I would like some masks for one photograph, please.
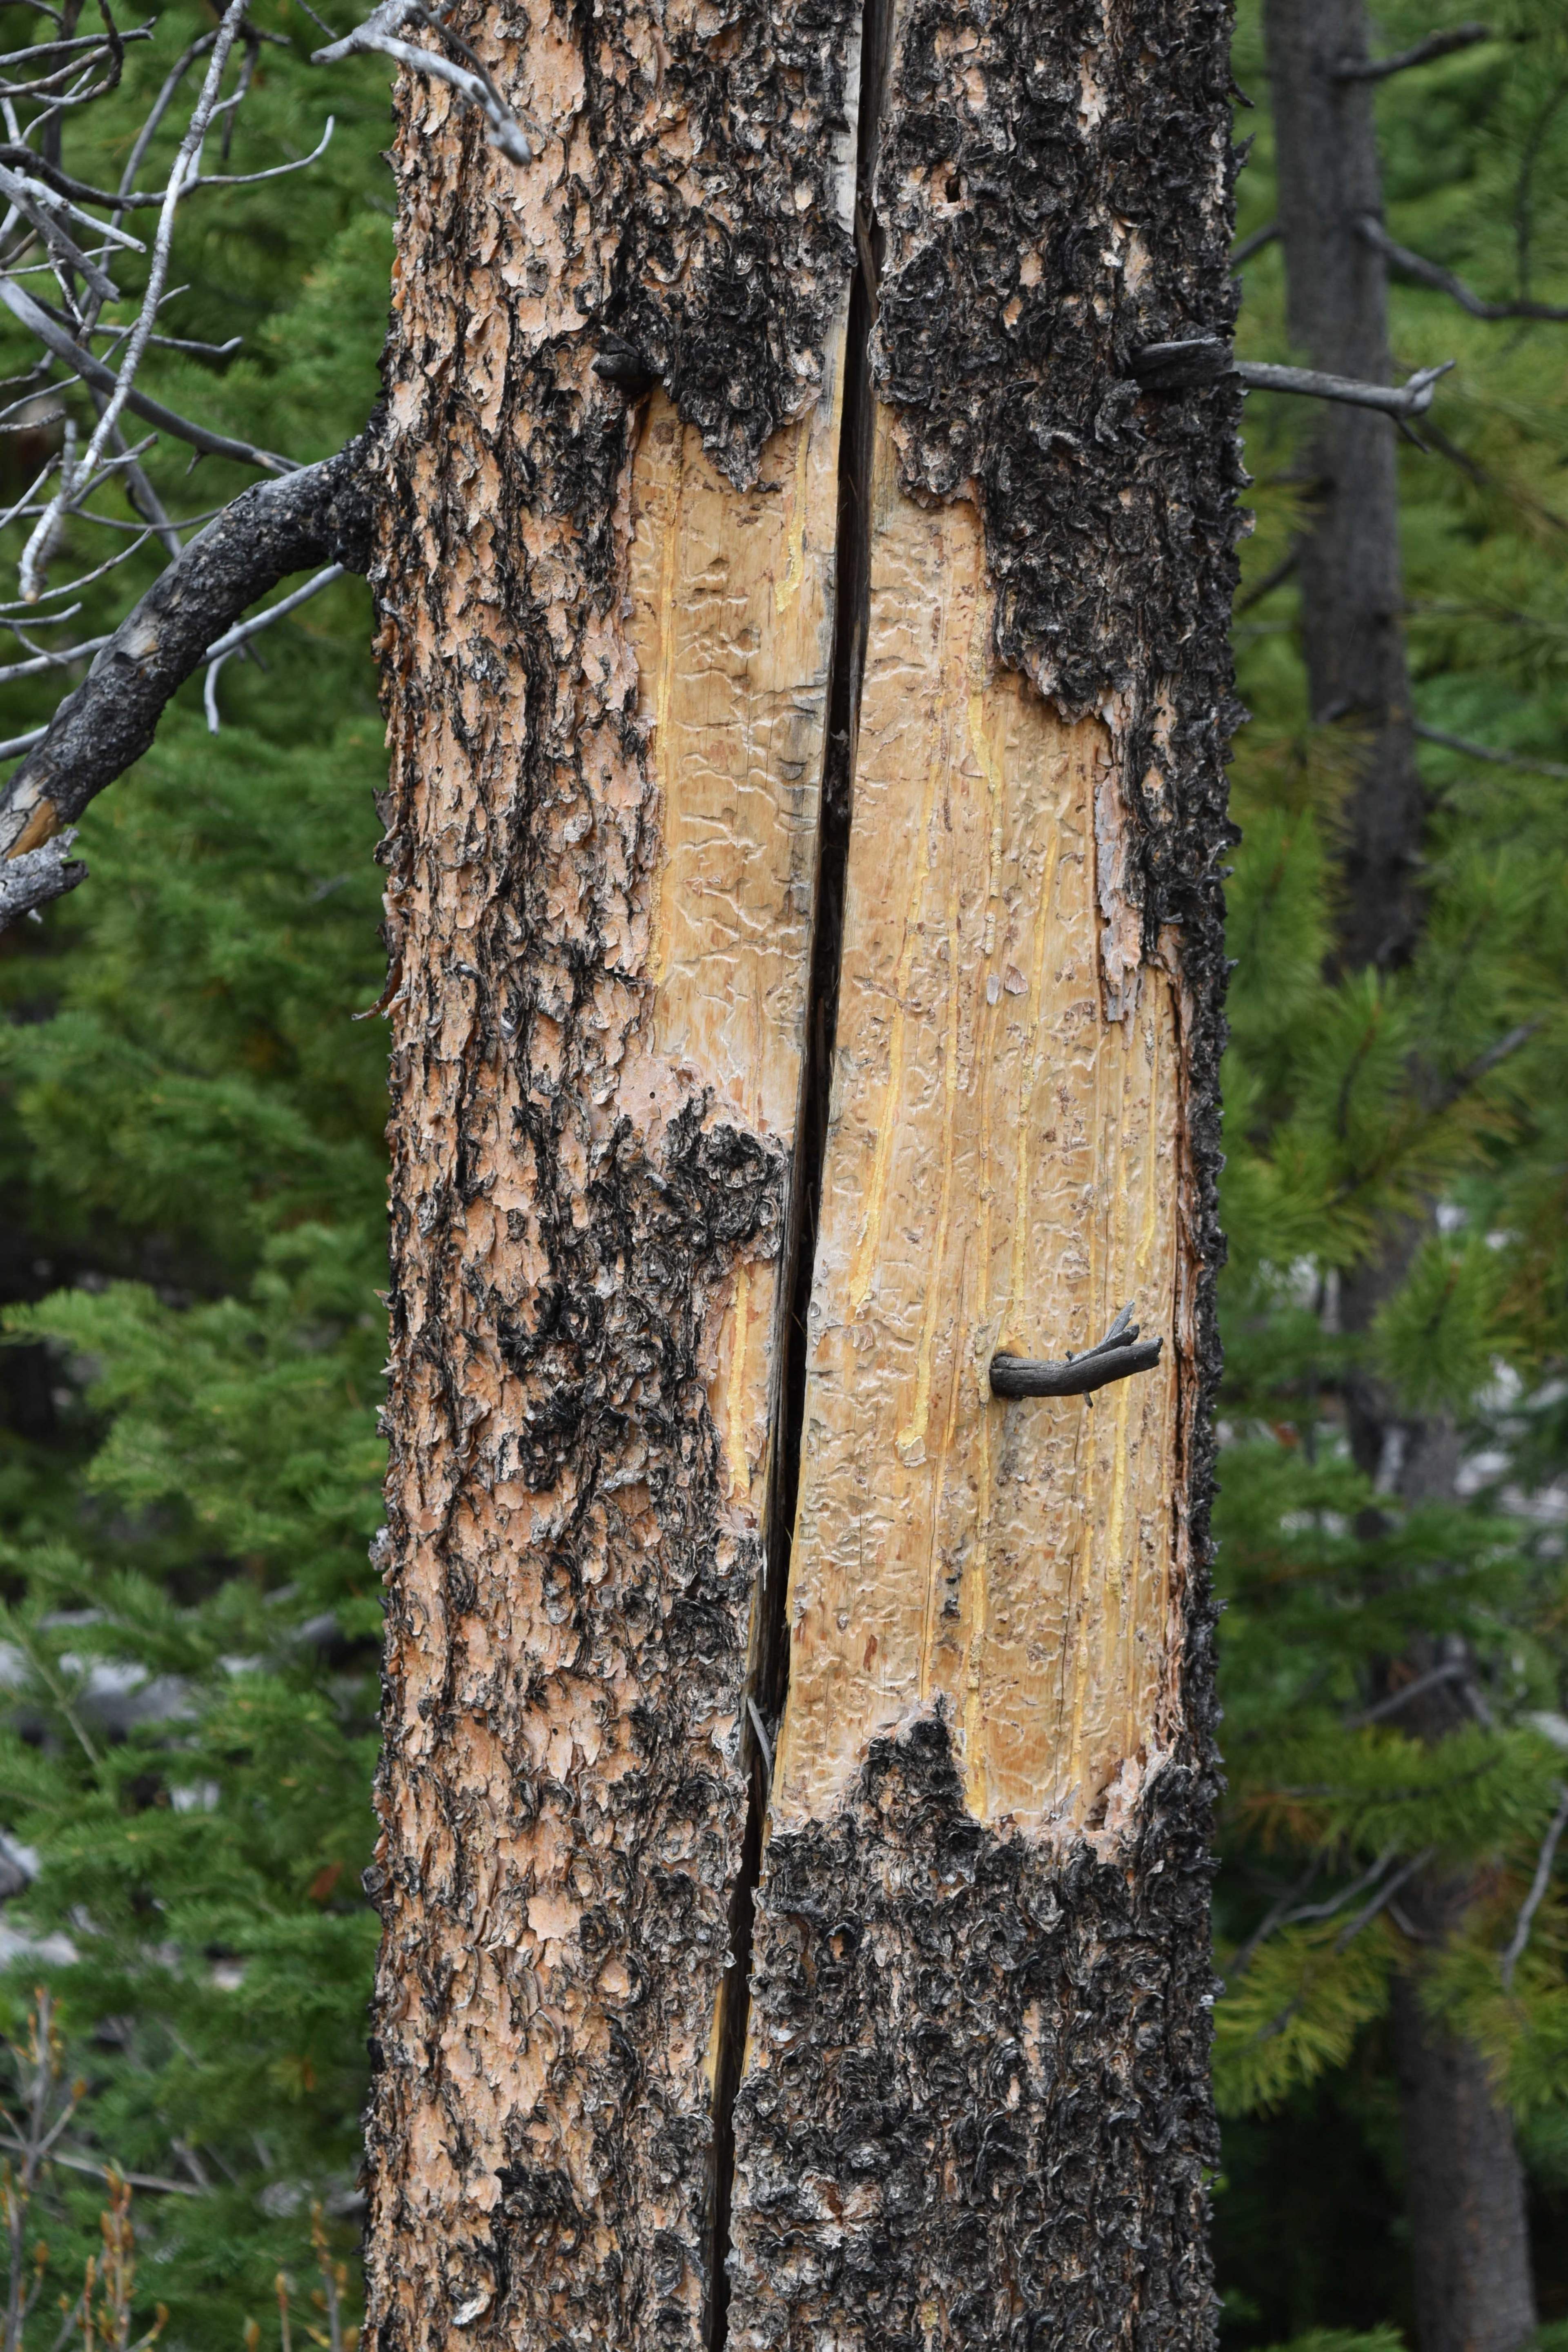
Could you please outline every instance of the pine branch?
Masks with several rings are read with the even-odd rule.
[[[1363,240],[1384,257],[1392,268],[1419,283],[1448,296],[1471,315],[1483,320],[1530,320],[1558,322],[1568,320],[1568,309],[1525,300],[1500,303],[1486,301],[1452,271],[1396,243],[1374,216],[1365,215],[1358,220],[1357,228]]]
[[[1479,22],[1472,22],[1432,33],[1405,50],[1384,58],[1342,58],[1331,70],[1331,78],[1336,82],[1379,81],[1475,45],[1498,37],[1491,27]]]
[[[1515,1969],[1526,1948],[1535,1915],[1546,1893],[1559,1842],[1568,1825],[1568,1782],[1560,1786],[1560,1801],[1542,1846],[1532,1881],[1501,1963],[1501,1979],[1505,1990],[1510,1990]]]
[[[97,795],[146,751],[169,700],[247,610],[289,573],[325,562],[363,573],[368,566],[370,514],[365,435],[334,457],[250,489],[220,512],[165,570],[94,658],[91,668],[0,793],[0,873],[51,845]],[[56,850],[47,864],[29,865],[14,909],[0,898],[0,926],[79,883],[85,870]]]

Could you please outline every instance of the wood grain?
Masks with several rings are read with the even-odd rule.
[[[700,1078],[719,1109],[793,1152],[798,1115],[816,869],[817,829],[832,629],[841,368],[836,364],[818,407],[769,445],[758,488],[739,494],[718,473],[661,392],[651,399],[633,473],[629,633],[639,667],[638,708],[659,793],[661,841],[649,971],[655,994],[647,1040],[655,1063]],[[736,1503],[756,1526],[768,1474],[778,1371],[779,1257],[740,1263],[708,1388]]]
[[[826,1818],[841,1801],[874,1735],[941,1701],[950,1716],[969,1804],[977,1816],[1060,1836],[1124,1822],[1159,1751],[1172,1642],[1177,1478],[1176,1309],[1179,1064],[1174,989],[1163,971],[1145,966],[1128,1017],[1106,1019],[1100,978],[1094,806],[1113,751],[1099,719],[1064,725],[1025,681],[988,666],[991,607],[978,518],[966,502],[923,509],[897,489],[891,429],[882,412],[873,490],[871,619],[856,773],[834,1100],[811,1314],[810,1356],[790,1595],[791,1683],[770,1812],[773,1830]],[[1053,1357],[1097,1339],[1125,1299],[1167,1346],[1157,1370],[1086,1399],[994,1401],[987,1369],[995,1349]]]

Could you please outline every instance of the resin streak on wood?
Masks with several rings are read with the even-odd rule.
[[[977,517],[966,502],[925,510],[899,493],[887,412],[881,414],[873,496],[871,614],[856,776],[833,1107],[811,1314],[810,1352],[790,1597],[791,1683],[770,1812],[774,1832],[832,1815],[878,1732],[943,1702],[973,1812],[1057,1836],[1122,1827],[1164,1739],[1175,1637],[1179,1079],[1176,992],[1163,971],[1146,968],[1129,1018],[1106,1021],[1100,978],[1093,810],[1111,742],[1099,720],[1064,725],[1023,680],[988,666],[991,603]],[[1135,1297],[1143,1330],[1167,1339],[1160,1368],[1087,1399],[994,1401],[987,1378],[995,1349],[1056,1357],[1097,1339],[1122,1301]]]

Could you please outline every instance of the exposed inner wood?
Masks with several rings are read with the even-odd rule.
[[[1162,1742],[1174,1645],[1180,1477],[1176,1392],[1180,1095],[1176,991],[1163,971],[1146,968],[1130,1016],[1107,1020],[1100,980],[1094,804],[1113,754],[1100,720],[1064,725],[1023,680],[988,666],[991,602],[978,520],[969,504],[918,508],[897,489],[889,417],[880,411],[873,486],[871,614],[855,782],[834,1096],[813,1296],[800,1488],[790,1583],[791,1680],[769,1815],[774,1831],[826,1818],[841,1801],[874,1733],[943,1700],[975,1815],[1058,1835],[1123,1825]],[[995,1349],[1053,1357],[1092,1343],[1127,1298],[1167,1345],[1158,1370],[1087,1399],[994,1401],[986,1374]]]
[[[661,391],[652,396],[633,468],[630,634],[639,669],[638,716],[648,730],[663,828],[649,971],[655,995],[646,1035],[653,1061],[700,1082],[751,1130],[793,1149],[798,1115],[816,865],[817,825],[832,625],[841,364],[835,364],[819,406],[770,445],[758,489],[739,494],[718,474]],[[731,1498],[760,1528],[775,1414],[779,1258],[740,1263],[708,1390],[728,1469]]]

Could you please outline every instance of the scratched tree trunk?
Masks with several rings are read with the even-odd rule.
[[[1213,2328],[1204,2233],[1211,1622],[1206,1583],[1223,806],[1236,419],[1228,389],[1145,394],[1129,364],[1137,344],[1229,327],[1228,10],[1212,0],[626,0],[485,12],[459,24],[537,134],[538,162],[515,171],[429,82],[399,94],[399,227],[376,572],[393,767],[386,832],[394,1090],[387,1691],[374,1887],[384,1916],[369,2137],[371,2334],[379,2347],[652,2347],[1205,2346]],[[1081,1348],[1129,1296],[1166,1346],[1156,1372],[1087,1399],[991,1400],[989,1354]]]

